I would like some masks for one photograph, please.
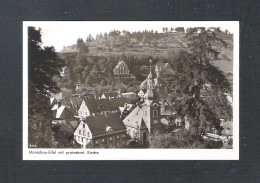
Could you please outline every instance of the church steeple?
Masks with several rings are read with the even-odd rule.
[[[147,101],[149,105],[155,100],[156,100],[158,95],[157,94],[155,90],[155,84],[153,79],[152,70],[152,65],[151,67],[152,60],[150,60],[150,72],[147,78],[147,91],[145,95],[144,96],[145,100]]]
[[[155,85],[153,80],[152,69],[152,60],[150,60],[150,72],[147,79],[147,90],[151,89],[149,90],[151,90],[155,89]]]

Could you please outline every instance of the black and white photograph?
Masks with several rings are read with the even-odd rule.
[[[86,21],[24,21],[23,26],[23,153],[23,158],[29,160],[129,160],[179,160],[184,159],[193,160],[226,160],[239,159],[239,37],[239,23],[222,21],[195,21],[191,22],[179,21]]]

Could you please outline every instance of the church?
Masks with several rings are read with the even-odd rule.
[[[153,77],[151,67],[150,65],[150,72],[147,78],[147,90],[144,96],[143,101],[142,103],[138,104],[134,110],[123,120],[123,122],[126,126],[128,135],[133,139],[138,141],[139,143],[143,145],[148,147],[149,143],[148,137],[150,133],[153,133],[154,129],[159,128],[163,125],[161,122],[162,113],[161,115],[162,108],[165,108],[164,102],[165,102],[162,97],[158,94],[156,87],[156,84]],[[158,84],[157,82],[157,86],[160,86],[159,82]]]

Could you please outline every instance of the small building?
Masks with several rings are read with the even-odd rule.
[[[111,113],[115,113],[119,112],[119,107],[123,107],[126,102],[126,98],[122,97],[120,98],[111,98],[110,100],[108,99],[94,99],[90,98],[86,99],[83,99],[78,111],[78,116],[83,119],[87,117],[88,116],[93,116]]]
[[[130,71],[128,65],[123,61],[119,61],[119,63],[117,64],[113,70],[114,76],[122,76],[126,75],[126,76],[130,74]]]
[[[143,98],[145,93],[144,92],[143,90],[140,90],[137,95],[141,98]]]
[[[81,121],[74,133],[74,140],[81,145],[82,148],[117,148],[124,147],[126,144],[126,128],[119,115],[117,114],[106,114],[108,115],[94,116],[90,116],[86,117],[86,119]]]
[[[160,72],[162,76],[161,75],[162,80],[168,80],[175,75],[175,73],[171,66],[170,67],[169,63],[163,63],[162,61],[158,61],[156,64],[155,69],[155,73],[158,75]]]
[[[119,61],[119,63],[117,64],[113,70],[114,78],[117,79],[122,79],[123,82],[125,78],[128,82],[129,79],[133,80],[135,79],[135,75],[134,77],[130,72],[128,65],[123,61]]]

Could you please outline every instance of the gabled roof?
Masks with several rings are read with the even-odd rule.
[[[71,97],[70,100],[73,106],[73,107],[78,106],[82,103],[83,98],[79,97]]]
[[[114,69],[118,69],[120,66],[125,65],[128,69],[128,65],[123,61],[118,61],[120,62],[116,65]]]
[[[90,112],[90,113],[94,113],[98,112],[97,108],[98,110],[97,106],[96,99],[92,99],[91,98],[87,99],[84,99],[84,101],[87,107]]]
[[[169,63],[163,63],[162,61],[158,61],[156,64],[156,66],[159,71],[163,71],[162,75],[163,74],[174,74],[174,72]]]
[[[123,97],[119,97],[121,98],[113,98],[109,100],[110,99],[94,99],[90,98],[88,99],[84,99],[85,102],[88,108],[88,110],[92,113],[94,113],[104,111],[108,111],[117,110],[118,108],[119,107],[123,107],[127,100]]]
[[[106,115],[98,116],[88,116],[84,121],[88,126],[93,136],[98,135],[100,135],[109,133],[111,132],[107,132],[107,126],[111,127],[113,132],[117,131],[126,130],[126,128],[119,115],[117,114],[108,114],[105,116]]]
[[[131,127],[136,128],[141,127],[142,119],[145,123],[146,121],[147,120],[143,119],[144,113],[144,107],[141,107],[141,108],[137,106],[123,121],[125,125]]]
[[[70,124],[75,130],[79,124],[80,123],[76,120],[72,120],[74,121],[69,121]]]
[[[65,106],[62,106],[57,109],[56,118],[60,118],[62,113],[63,113],[63,112],[65,108]]]
[[[109,104],[109,100],[107,99],[99,99],[101,100],[96,100],[97,104],[97,110],[98,112],[103,111],[110,111],[111,109],[110,105]]]

